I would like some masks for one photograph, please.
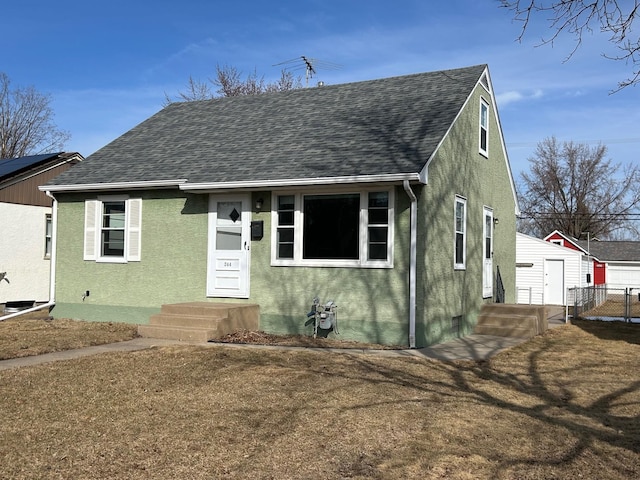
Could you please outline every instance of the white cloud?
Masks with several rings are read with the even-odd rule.
[[[503,108],[507,105],[514,103],[531,100],[542,98],[544,95],[542,89],[537,89],[533,91],[526,94],[518,91],[509,91],[496,94],[496,99],[499,107]]]

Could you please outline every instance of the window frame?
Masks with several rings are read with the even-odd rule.
[[[126,260],[127,244],[127,217],[129,209],[127,205],[127,199],[110,198],[101,200],[101,207],[98,214],[99,221],[96,225],[98,230],[97,236],[98,240],[98,261],[105,262],[120,262]],[[106,232],[122,232],[122,255],[109,254],[105,254],[106,246],[109,242],[105,242],[105,236]],[[106,206],[111,204],[122,204],[123,212],[114,214],[123,216],[121,226],[105,226],[105,218],[108,217],[112,221],[112,213],[105,211]]]
[[[489,103],[482,97],[480,97],[479,116],[479,153],[487,158],[489,155],[489,124],[490,110]],[[487,111],[485,116],[483,118],[483,110]],[[483,146],[483,132],[484,134],[484,149]]]
[[[45,214],[44,245],[44,259],[51,259],[53,242],[53,227],[52,214],[50,213]]]
[[[126,195],[110,195],[108,196],[100,196],[95,199],[85,201],[84,249],[83,260],[94,261],[98,263],[127,263],[141,260],[142,198],[131,198]],[[103,220],[105,203],[113,203],[116,202],[124,202],[124,242],[123,255],[103,255]]]
[[[302,192],[298,191],[272,191],[271,266],[277,266],[370,268],[393,268],[395,208],[395,189],[391,187],[380,187],[355,190],[351,189],[311,190]],[[358,253],[358,259],[303,259],[304,241],[304,199],[308,196],[335,196],[355,193],[359,196]],[[380,223],[369,223],[369,203],[370,193],[386,192],[388,196],[387,217],[387,258],[383,260],[369,259],[370,247],[370,228],[381,228],[385,226]],[[279,258],[279,234],[281,229],[293,229],[293,258]],[[293,197],[293,225],[279,224],[279,197]]]
[[[453,262],[455,270],[466,270],[466,254],[467,232],[467,198],[456,194],[454,202],[454,223],[453,228],[454,232],[453,239]],[[458,231],[458,205],[462,205],[462,230]],[[462,261],[458,263],[458,235],[461,235],[462,241],[462,246],[461,244],[462,251],[461,253]]]

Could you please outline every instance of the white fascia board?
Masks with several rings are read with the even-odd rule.
[[[209,191],[239,189],[282,188],[296,186],[335,185],[342,185],[360,183],[387,183],[392,182],[399,183],[405,180],[412,181],[420,181],[420,173],[408,173],[406,174],[372,175],[356,176],[330,177],[305,178],[297,179],[268,180],[229,182],[184,183],[178,187],[184,191]]]
[[[507,169],[509,176],[510,184],[515,204],[515,215],[520,217],[521,213],[518,199],[516,186],[507,150],[500,118],[497,101],[495,96],[492,82],[488,67],[486,67],[483,75],[486,75],[488,86],[489,84],[489,93],[493,106],[499,133],[500,142]]]
[[[129,182],[102,183],[90,184],[66,185],[45,185],[37,187],[40,191],[51,192],[79,192],[86,191],[109,190],[124,190],[145,189],[178,187],[186,182],[186,179],[178,179],[176,180],[165,180],[151,181]]]

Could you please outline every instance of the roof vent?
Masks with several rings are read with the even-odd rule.
[[[322,81],[318,81],[317,83],[317,87],[322,87],[326,84]]]

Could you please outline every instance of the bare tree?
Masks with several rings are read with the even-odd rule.
[[[165,95],[165,106],[174,101],[188,101],[205,100],[220,97],[228,97],[244,95],[252,95],[292,90],[302,87],[301,79],[288,71],[282,70],[279,80],[272,82],[266,82],[263,76],[259,76],[255,70],[243,79],[242,74],[236,67],[226,65],[224,66],[216,65],[216,78],[205,82],[189,78],[186,91],[178,92],[177,100],[172,100],[170,96]],[[211,85],[217,89],[212,91]]]
[[[529,159],[531,171],[522,175],[520,202],[523,214],[519,227],[520,231],[541,237],[557,229],[576,238],[580,238],[588,232],[592,237],[609,238],[613,237],[620,238],[631,232],[637,235],[638,231],[632,220],[638,218],[640,203],[640,168],[636,165],[615,164],[606,158],[607,148],[603,144],[590,148],[587,144],[570,142],[559,143],[554,136],[544,140],[538,144],[534,157]]]
[[[561,34],[567,33],[575,37],[575,47],[568,56],[569,59],[580,46],[584,33],[590,33],[596,30],[608,35],[611,43],[617,48],[618,54],[613,55],[602,53],[607,58],[624,61],[631,65],[632,73],[630,77],[618,83],[618,90],[640,82],[640,36],[632,28],[634,20],[640,15],[640,0],[627,0],[623,2],[618,0],[500,0],[502,6],[512,11],[516,20],[522,22],[522,29],[519,40],[523,38],[532,18],[538,15],[544,15],[550,24],[551,32],[549,37],[542,40],[542,44],[553,44]]]
[[[9,77],[4,73],[0,72],[0,159],[15,158],[33,154],[48,153],[63,149],[64,143],[70,139],[69,133],[58,129],[53,120],[54,114],[50,104],[51,98],[36,91],[34,87],[19,88],[11,89]]]

